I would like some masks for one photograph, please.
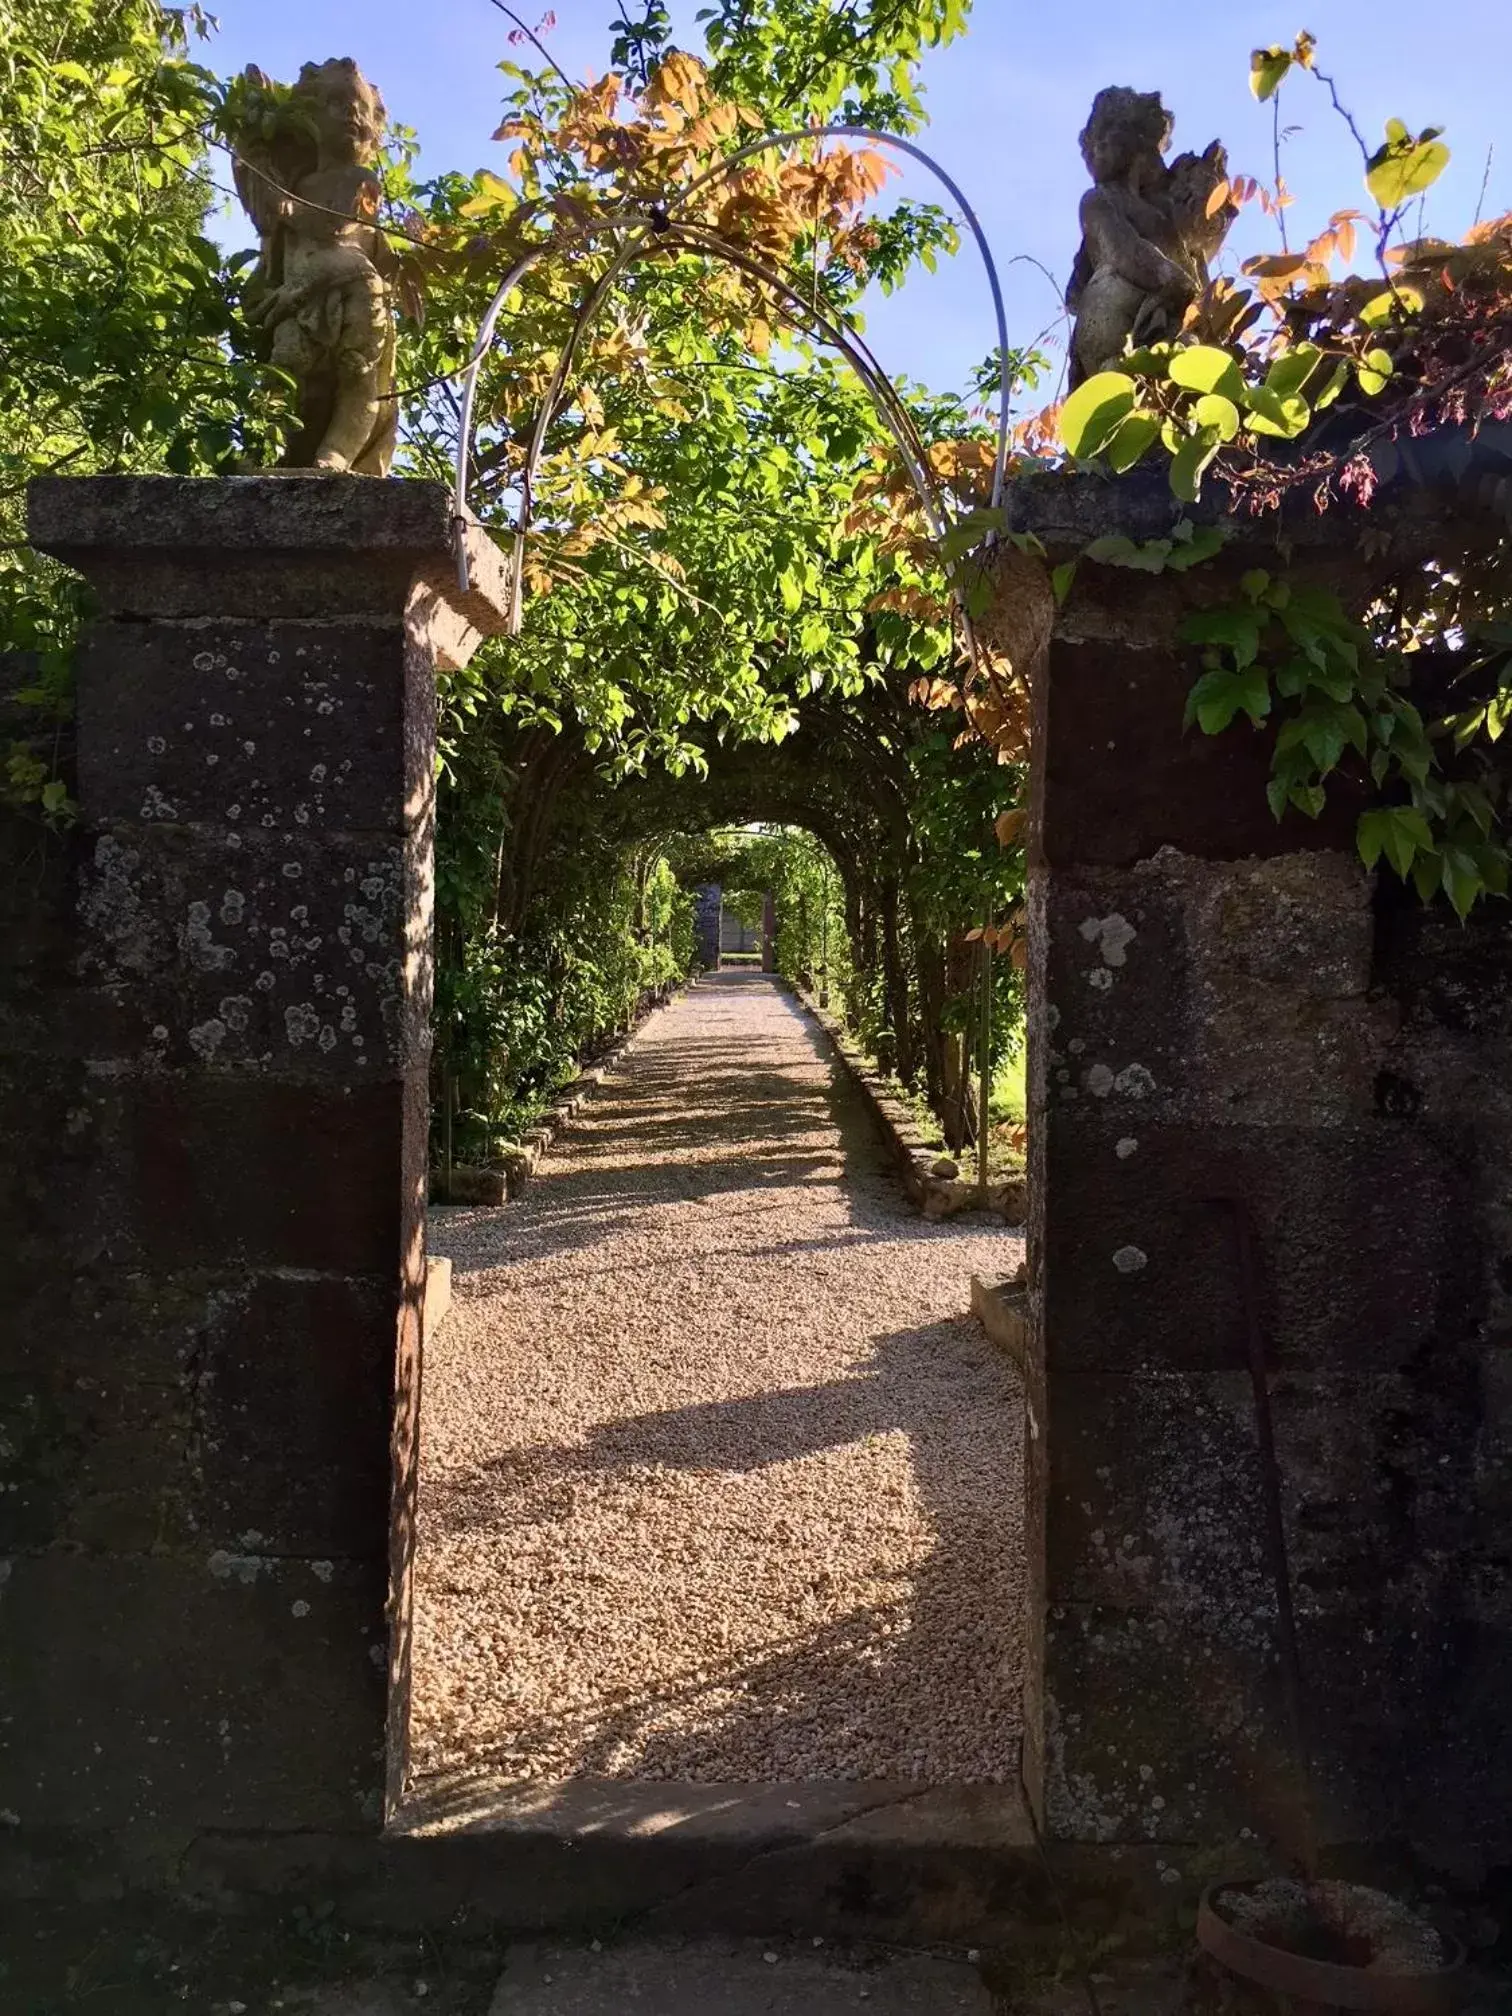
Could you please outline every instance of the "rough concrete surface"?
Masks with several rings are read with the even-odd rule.
[[[427,1355],[423,1407],[413,1743],[421,1797],[478,1777],[761,1781],[814,1778],[1016,1783],[1022,1622],[1021,1401],[1013,1371],[965,1313],[971,1272],[1011,1272],[1022,1245],[986,1218],[928,1226],[911,1213],[819,1032],[770,980],[732,971],[703,984],[653,1020],[522,1200],[507,1210],[437,1213],[430,1243],[454,1259],[454,1308]]]
[[[490,2016],[730,2016],[830,2016],[859,2009],[871,2016],[992,2016],[994,2002],[974,1966],[962,1961],[917,1954],[892,1954],[866,1958],[814,1948],[776,1948],[751,1942],[634,1941],[597,1950],[556,1946],[520,1946],[510,1952]]]

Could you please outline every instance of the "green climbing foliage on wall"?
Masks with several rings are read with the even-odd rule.
[[[1300,251],[1286,243],[1284,184],[1267,189],[1245,177],[1224,186],[1224,199],[1261,202],[1282,224],[1282,250],[1245,260],[1242,283],[1219,277],[1194,306],[1179,342],[1137,346],[1079,386],[1051,416],[1066,454],[1122,473],[1163,457],[1175,496],[1194,505],[1207,487],[1225,492],[1231,510],[1264,517],[1297,496],[1321,511],[1363,511],[1402,466],[1465,472],[1512,419],[1512,215],[1478,222],[1457,243],[1424,233],[1420,206],[1451,158],[1438,130],[1388,120],[1381,143],[1369,146],[1305,31],[1293,44],[1254,51],[1250,84],[1257,99],[1274,101],[1287,79],[1312,79],[1352,134],[1373,214],[1341,208]],[[1480,900],[1509,892],[1506,763],[1498,744],[1512,713],[1512,605],[1506,529],[1479,547],[1426,566],[1415,562],[1348,603],[1332,586],[1293,578],[1285,560],[1245,574],[1233,598],[1188,620],[1183,640],[1201,650],[1202,670],[1187,703],[1187,726],[1212,735],[1247,725],[1272,737],[1271,809],[1276,816],[1319,817],[1334,778],[1365,790],[1355,832],[1360,859],[1409,881],[1424,901],[1442,897],[1464,918]],[[1084,556],[1095,563],[1150,568],[1196,564],[1222,549],[1221,527],[1188,528],[1187,544],[1099,540]],[[1361,241],[1373,251],[1374,274],[1347,271]],[[1069,567],[1056,588],[1071,591]]]

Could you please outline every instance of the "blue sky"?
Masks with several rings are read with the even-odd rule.
[[[1076,205],[1086,181],[1075,142],[1095,90],[1108,83],[1159,89],[1176,117],[1176,149],[1224,139],[1233,171],[1269,177],[1272,145],[1270,106],[1257,107],[1248,90],[1248,52],[1255,43],[1288,42],[1305,25],[1318,37],[1320,64],[1337,75],[1342,99],[1373,146],[1389,116],[1444,127],[1454,158],[1429,202],[1428,228],[1456,236],[1473,220],[1490,146],[1496,142],[1483,214],[1512,210],[1512,137],[1505,120],[1512,69],[1512,7],[1503,0],[1311,0],[1216,0],[1208,6],[1139,7],[1134,0],[1067,0],[1030,7],[1017,0],[976,0],[969,34],[928,59],[923,75],[931,124],[919,139],[952,173],[980,214],[1009,298],[1010,340],[1025,343],[1054,319],[1058,305],[1049,283],[1021,255],[1065,276],[1076,248]],[[351,54],[382,91],[392,115],[419,132],[423,169],[501,167],[503,150],[488,141],[498,117],[508,22],[482,0],[210,0],[222,26],[205,59],[222,72],[252,62],[290,79],[304,60]],[[886,368],[942,389],[960,387],[994,342],[986,284],[968,249],[868,310],[868,333]],[[1310,235],[1335,207],[1366,207],[1357,152],[1318,86],[1299,78],[1286,86],[1284,172],[1295,194],[1293,237]],[[615,0],[557,0],[549,46],[570,75],[603,74]],[[1237,253],[1276,249],[1274,223],[1249,211],[1230,240]],[[692,7],[673,2],[685,47],[698,48]],[[913,170],[890,187],[924,195],[927,176]],[[244,242],[242,220],[227,218],[215,228],[228,242]],[[546,0],[521,0],[519,11],[534,22]]]

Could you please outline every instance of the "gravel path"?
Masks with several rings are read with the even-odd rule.
[[[664,1780],[912,1779],[935,1783],[1016,1780],[1022,1589],[1021,1402],[1014,1374],[964,1310],[971,1270],[1000,1274],[1018,1262],[1021,1242],[986,1217],[927,1226],[903,1199],[853,1091],[836,1080],[825,1041],[785,994],[761,977],[732,971],[707,980],[655,1018],[515,1206],[436,1213],[430,1243],[456,1263],[454,1309],[426,1352],[412,1754],[422,1792],[486,1771],[508,1780],[593,1776]]]

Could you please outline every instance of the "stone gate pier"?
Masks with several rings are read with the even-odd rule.
[[[1200,654],[1176,641],[1187,609],[1231,596],[1247,566],[1321,579],[1363,602],[1373,565],[1420,565],[1480,535],[1445,499],[1397,486],[1379,497],[1364,541],[1354,513],[1232,523],[1222,558],[1179,576],[1083,563],[1034,681],[1036,751],[1030,849],[1030,1620],[1027,1783],[1049,1839],[1132,1855],[1175,1885],[1255,1856],[1270,1868],[1317,1845],[1340,1861],[1396,1856],[1477,1882],[1512,1858],[1512,931],[1505,903],[1487,903],[1468,923],[1360,864],[1353,842],[1360,799],[1337,777],[1322,818],[1273,820],[1265,798],[1273,731],[1181,729]],[[1056,477],[1019,486],[1013,507],[1058,561],[1103,532],[1156,540],[1182,511],[1159,484]],[[1278,1542],[1293,1596],[1300,1683],[1293,1703],[1275,1575]],[[1277,1462],[1266,1465],[1251,1360],[1258,1358]]]
[[[458,598],[441,487],[341,477],[224,480],[126,478],[40,481],[30,495],[32,541],[85,574],[101,605],[77,664],[77,833],[34,878],[3,992],[3,1202],[7,1313],[0,1355],[8,1488],[0,1497],[0,1689],[5,1718],[0,1807],[24,1844],[179,1837],[208,1829],[376,1832],[403,1767],[409,1556],[427,1142],[435,675],[500,623],[502,572],[492,548],[475,538],[472,595]]]

